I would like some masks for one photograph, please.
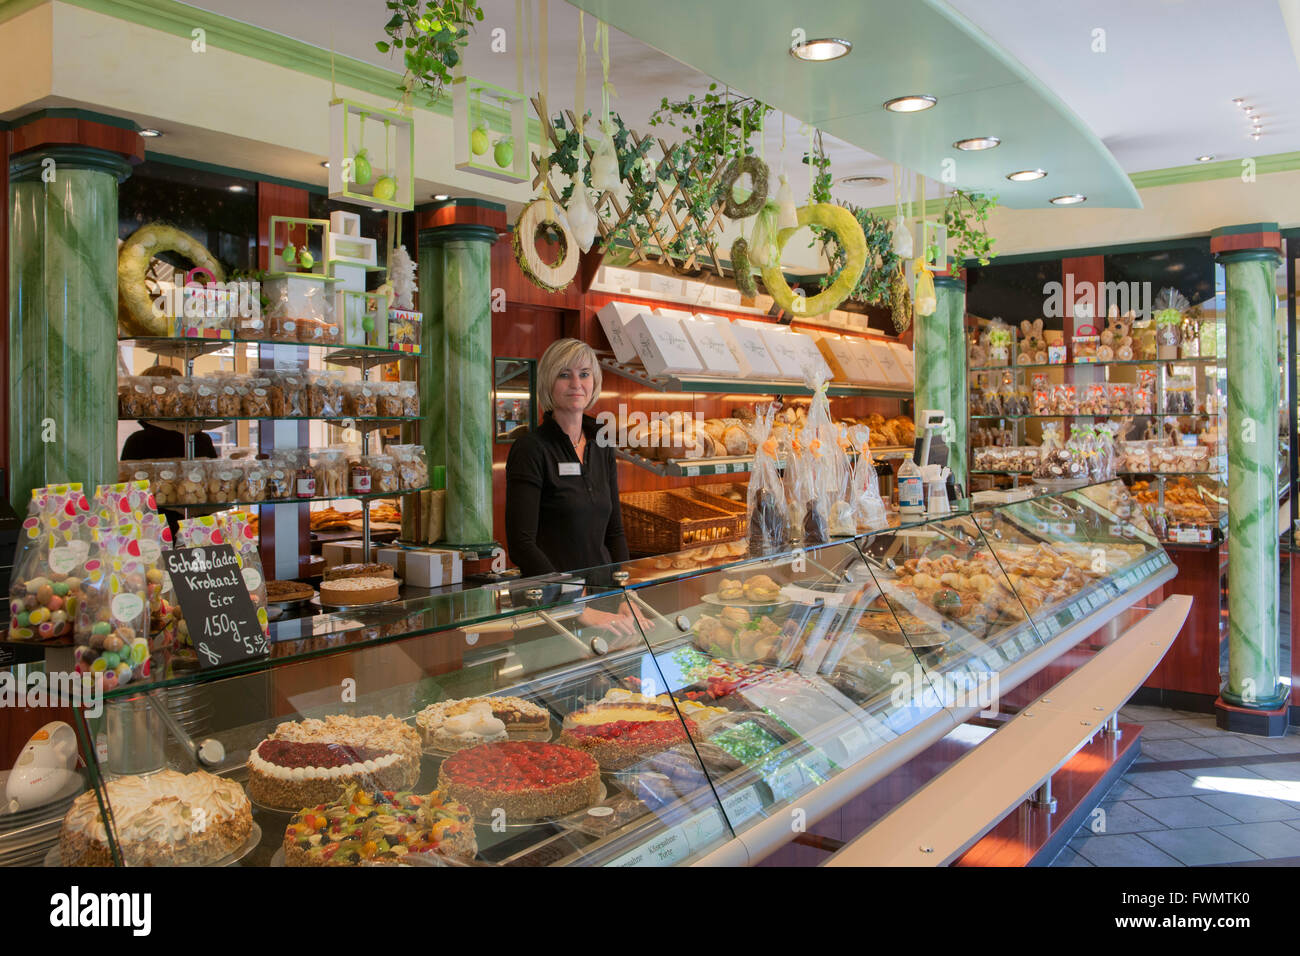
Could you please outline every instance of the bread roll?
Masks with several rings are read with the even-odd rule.
[[[741,456],[751,453],[750,435],[747,430],[737,425],[733,425],[726,428],[722,437],[722,444],[727,455],[736,456]]]
[[[708,419],[703,424],[703,428],[714,440],[717,444],[723,444],[724,436],[727,427],[727,423],[722,419]]]

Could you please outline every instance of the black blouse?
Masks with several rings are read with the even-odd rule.
[[[629,554],[621,519],[614,448],[596,444],[597,420],[584,415],[583,428],[586,437],[585,460],[580,464],[572,442],[548,412],[540,425],[515,441],[508,455],[505,522],[509,555],[524,576],[583,570],[628,560]]]

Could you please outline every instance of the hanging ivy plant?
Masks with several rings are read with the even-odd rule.
[[[745,140],[762,125],[765,118],[774,108],[752,98],[732,99],[726,94],[717,94],[718,84],[713,82],[702,98],[690,94],[687,99],[671,102],[665,97],[649,119],[649,126],[668,125],[682,130],[689,135],[682,145],[692,157],[699,157],[695,172],[706,181],[710,181],[718,167],[735,155],[752,155],[755,149]]]
[[[607,249],[626,238],[631,229],[640,225],[651,204],[654,188],[653,164],[647,166],[646,157],[654,142],[648,138],[638,145],[633,145],[630,132],[618,114],[611,111],[609,120],[614,128],[613,138],[621,178],[629,193],[624,208],[628,215],[603,239],[603,246]],[[578,131],[569,125],[562,114],[553,118],[553,124],[559,143],[549,156],[550,166],[570,178],[560,196],[561,205],[567,206],[575,185],[573,181],[578,169]],[[585,185],[591,187],[591,163],[583,163]],[[592,114],[589,110],[583,120],[590,119]]]
[[[891,289],[891,278],[900,260],[892,248],[892,226],[888,221],[877,216],[865,208],[847,204],[841,204],[854,215],[863,230],[867,249],[867,264],[858,282],[847,298],[855,302],[881,306],[889,305]],[[845,253],[832,237],[826,245],[826,252],[830,266],[828,273],[820,279],[820,287],[825,289],[834,282],[845,263]]]
[[[475,0],[412,0],[387,0],[386,7],[393,12],[385,26],[389,40],[376,42],[376,48],[383,53],[402,51],[406,68],[406,83],[403,87],[423,90],[434,102],[440,97],[446,84],[452,79],[452,71],[460,61],[460,52],[468,43],[467,37],[473,24],[484,20],[484,12]]]
[[[967,259],[975,259],[982,266],[986,266],[997,255],[992,250],[995,240],[988,235],[986,222],[989,214],[997,205],[997,197],[956,190],[945,205],[944,218],[948,238],[952,243],[951,254],[959,265]]]

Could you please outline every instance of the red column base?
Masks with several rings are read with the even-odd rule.
[[[1265,710],[1241,707],[1228,702],[1221,697],[1215,700],[1216,724],[1221,729],[1237,733],[1269,737],[1280,737],[1286,734],[1289,723],[1290,692],[1276,708]]]

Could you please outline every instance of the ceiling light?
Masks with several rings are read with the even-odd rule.
[[[239,184],[235,184],[228,187],[229,191],[238,193],[246,191],[246,187]]]
[[[385,210],[381,207],[371,207],[371,211],[374,212],[381,213]]]
[[[320,164],[323,168],[328,169],[330,168],[330,161],[322,161]]]
[[[1068,205],[1079,204],[1085,202],[1087,197],[1081,194],[1069,194],[1058,196],[1051,199],[1050,202],[1057,205]]]
[[[1253,113],[1255,110],[1254,106],[1247,105],[1242,108],[1248,115]]]
[[[883,184],[887,182],[886,177],[871,175],[846,176],[838,181],[838,185],[845,186],[874,186]]]
[[[164,135],[161,131],[153,128],[144,128],[139,131],[139,136],[147,138],[158,138]]]
[[[1233,99],[1232,102],[1240,108],[1244,105],[1244,99],[1239,97]]]
[[[1263,133],[1257,131],[1251,134],[1251,138],[1256,141],[1260,139]]]
[[[846,56],[853,49],[850,41],[838,38],[820,38],[794,44],[790,47],[789,54],[800,60],[818,62],[833,60]]]
[[[1215,158],[1215,154],[1207,154],[1196,157],[1196,162],[1203,163],[1213,161]]]
[[[1014,182],[1024,182],[1037,180],[1043,178],[1047,175],[1046,171],[1040,168],[1024,170],[1011,173],[1006,176],[1007,179]]]
[[[448,194],[435,194],[431,197],[436,201],[445,201],[451,198]]]
[[[927,94],[914,94],[890,99],[883,104],[884,108],[890,111],[904,113],[917,112],[929,109],[937,104],[937,98]]]
[[[977,151],[991,149],[997,147],[1002,141],[996,137],[976,137],[957,141],[953,144],[955,148],[965,151]]]

